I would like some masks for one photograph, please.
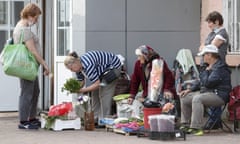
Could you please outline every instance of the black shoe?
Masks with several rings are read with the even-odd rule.
[[[41,127],[41,121],[40,123],[39,119],[35,119],[28,121],[33,125],[38,125],[36,126]]]
[[[39,127],[40,126],[34,125],[30,122],[28,120],[27,122],[21,123],[18,125],[18,128],[21,129],[38,129]]]

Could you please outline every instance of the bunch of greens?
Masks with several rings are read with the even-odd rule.
[[[65,91],[67,91],[69,93],[78,93],[78,92],[83,86],[84,85],[82,81],[78,81],[78,80],[74,78],[70,78],[68,79],[67,79],[62,88],[62,92]]]

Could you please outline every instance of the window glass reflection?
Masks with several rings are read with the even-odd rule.
[[[70,45],[70,10],[70,0],[58,0],[57,3],[57,55],[59,56],[63,56],[68,54],[69,53]]]
[[[69,41],[70,37],[70,33],[69,29],[59,29],[57,33],[58,33],[58,37],[57,44],[58,42],[57,52],[58,56],[63,56],[68,54],[69,53],[70,45],[70,39]]]
[[[8,6],[7,8],[7,2],[3,1],[0,1],[0,24],[7,24],[8,20],[7,14],[8,8],[7,10]]]
[[[58,26],[62,27],[63,26],[69,26],[70,20],[70,0],[58,0],[57,15],[58,19],[57,20]]]
[[[14,3],[14,1],[10,3],[10,11],[12,12],[10,16],[10,23],[11,27],[15,27],[15,26],[20,19],[20,15],[21,11],[22,10],[24,6],[24,2],[20,1],[15,1]]]
[[[8,32],[6,31],[0,31],[0,37],[1,35],[0,42],[0,52],[1,52],[5,44],[5,42],[8,36]]]

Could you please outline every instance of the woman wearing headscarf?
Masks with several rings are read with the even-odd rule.
[[[153,65],[153,61],[156,60],[161,60],[162,62],[162,71],[160,76],[162,82],[158,83],[161,85],[158,92],[167,98],[174,98],[176,95],[176,93],[174,85],[175,80],[173,75],[167,64],[163,58],[159,56],[160,55],[156,52],[150,47],[146,45],[142,45],[135,50],[135,54],[136,54],[138,59],[135,63],[133,74],[132,74],[131,78],[130,95],[128,99],[128,104],[132,104],[139,90],[140,84],[142,88],[142,91],[141,98],[139,98],[139,101],[143,102],[147,97],[149,93],[149,85],[150,75],[152,71]]]

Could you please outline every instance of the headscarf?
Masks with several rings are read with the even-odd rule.
[[[146,45],[142,45],[136,49],[135,52],[136,55],[140,55],[144,57],[147,62],[157,57],[159,57],[159,55],[150,47]]]

